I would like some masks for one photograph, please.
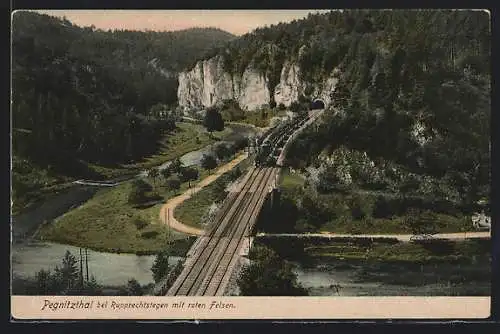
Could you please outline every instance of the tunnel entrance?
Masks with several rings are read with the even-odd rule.
[[[325,105],[324,101],[320,99],[317,99],[313,101],[311,105],[311,109],[325,109]]]

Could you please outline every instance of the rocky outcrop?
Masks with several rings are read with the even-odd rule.
[[[300,79],[300,69],[298,65],[288,62],[284,64],[282,69],[279,82],[275,89],[274,97],[277,104],[282,104],[289,107],[291,103],[298,100],[299,96],[304,93],[305,87],[303,87],[303,83]]]
[[[178,100],[180,106],[185,108],[210,107],[218,104],[225,100],[232,99],[236,100],[243,109],[252,110],[269,103],[269,95],[268,82],[267,78],[250,67],[246,69],[241,76],[232,75],[223,70],[223,58],[218,56],[210,59],[198,62],[192,70],[179,73]]]
[[[210,59],[198,62],[193,69],[179,74],[178,98],[179,105],[185,109],[189,109],[210,107],[219,104],[224,100],[231,99],[237,101],[242,110],[255,110],[271,102],[271,93],[272,87],[269,87],[269,80],[266,76],[250,66],[246,68],[242,75],[225,72],[222,57],[218,56]],[[337,83],[338,70],[334,70],[329,76],[318,82],[304,82],[301,78],[301,69],[295,62],[286,61],[282,68],[279,81],[274,90],[273,98],[278,105],[282,104],[288,107],[302,95],[309,97],[311,100],[320,99],[328,106],[331,101],[330,95]]]

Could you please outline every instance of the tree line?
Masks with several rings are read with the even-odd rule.
[[[17,12],[13,17],[13,66],[12,70],[13,88],[13,149],[15,154],[35,162],[43,167],[58,167],[68,174],[82,174],[81,161],[109,165],[137,160],[155,151],[158,139],[165,133],[175,130],[175,125],[158,116],[158,103],[171,108],[176,104],[177,71],[190,61],[221,41],[233,38],[231,34],[215,29],[196,29],[170,33],[115,30],[103,31],[92,27],[80,28],[66,20],[30,12]]]

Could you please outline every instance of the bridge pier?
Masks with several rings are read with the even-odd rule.
[[[275,188],[270,192],[269,207],[272,211],[273,210],[275,206],[279,204],[281,193],[279,189],[280,188]]]

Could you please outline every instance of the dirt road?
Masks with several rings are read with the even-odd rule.
[[[325,232],[320,233],[292,234],[285,233],[279,234],[258,233],[257,236],[288,237],[310,237],[333,238],[395,238],[401,241],[406,242],[410,241],[413,235],[411,234],[341,234]],[[491,232],[459,232],[457,233],[447,233],[435,234],[431,237],[434,239],[440,239],[459,240],[473,238],[491,238]]]
[[[182,194],[173,198],[172,198],[165,203],[160,210],[160,219],[163,224],[168,224],[169,227],[180,232],[192,235],[204,235],[204,230],[183,224],[183,223],[174,218],[174,212],[175,208],[196,193],[219,178],[222,175],[237,166],[241,162],[248,157],[248,153],[243,153],[228,163],[220,167],[212,174],[205,178],[193,187]]]

